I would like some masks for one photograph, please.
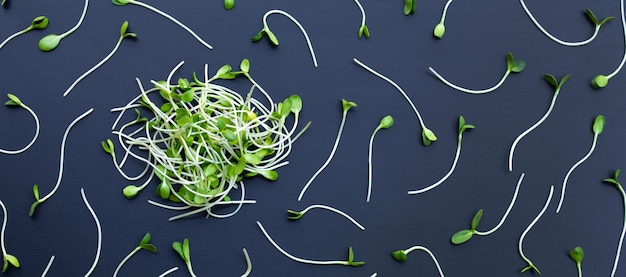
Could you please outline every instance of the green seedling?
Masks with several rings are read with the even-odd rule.
[[[491,92],[495,90],[500,87],[511,73],[519,73],[525,69],[526,63],[522,60],[515,60],[512,53],[508,52],[506,56],[507,62],[507,69],[505,73],[499,82],[495,85],[489,88],[480,90],[470,89],[458,86],[448,81],[438,73],[431,67],[428,68],[431,72],[436,77],[445,84],[452,88],[466,93],[475,94],[483,94]]]
[[[147,4],[140,1],[132,0],[112,0],[112,3],[119,6],[124,6],[130,4],[136,5],[145,8],[158,14],[168,19],[176,24],[192,35],[192,36],[208,49],[212,49],[213,47],[201,38],[193,31],[188,27],[173,17],[166,13],[152,6]]]
[[[147,250],[153,253],[156,253],[157,251],[156,247],[154,245],[150,244],[151,237],[150,233],[146,233],[140,242],[139,245],[132,250],[118,265],[116,269],[113,274],[113,277],[116,277],[119,271],[122,267],[133,255],[142,250]]]
[[[235,4],[235,0],[224,0],[224,7],[226,10],[230,10],[234,8]]]
[[[391,255],[393,259],[399,262],[405,262],[408,258],[408,254],[413,251],[416,250],[420,250],[426,252],[431,258],[435,264],[438,270],[439,274],[443,277],[444,275],[442,270],[436,258],[432,252],[427,248],[423,246],[413,246],[405,250],[397,250],[392,252]]]
[[[530,230],[532,228],[545,212],[553,196],[554,186],[551,186],[549,194],[545,204],[542,209],[539,213],[527,227],[523,232],[520,237],[518,244],[518,250],[521,257],[528,265],[520,271],[523,273],[529,270],[537,272],[538,274],[542,274],[537,267],[533,264],[531,260],[524,255],[522,247],[523,241],[525,237]]]
[[[189,242],[188,238],[185,238],[182,243],[180,242],[173,242],[172,244],[172,248],[178,253],[185,263],[187,268],[189,272],[192,277],[196,277],[195,272],[194,274],[193,270],[190,257]]]
[[[63,97],[67,96],[70,92],[79,82],[101,66],[113,56],[113,55],[118,49],[122,42],[124,38],[135,38],[137,35],[134,33],[127,33],[128,25],[128,21],[124,21],[120,29],[120,35],[118,40],[112,51],[99,62],[80,76],[77,78],[63,94]]]
[[[363,37],[368,38],[370,37],[370,33],[368,28],[365,23],[366,19],[366,17],[364,9],[359,1],[360,0],[354,0],[360,11],[362,16],[361,25],[358,32],[358,37],[361,38]]]
[[[564,76],[558,83],[554,76],[550,74],[544,74],[544,79],[554,86],[555,90],[553,95],[552,100],[548,109],[541,119],[529,128],[520,134],[514,141],[511,148],[509,153],[508,166],[509,171],[513,171],[513,157],[515,149],[520,140],[526,135],[532,131],[545,121],[550,114],[553,109],[556,102],[557,97],[559,94],[560,90],[565,82],[572,76],[568,74],[568,75]]]
[[[579,246],[578,246],[571,250],[569,254],[571,259],[576,263],[577,270],[578,274],[579,277],[582,277],[582,270],[581,266],[584,255],[583,248]]]
[[[92,265],[88,271],[84,276],[86,277],[91,275],[95,269],[99,260],[100,256],[101,249],[102,243],[102,230],[100,222],[95,212],[89,203],[87,199],[83,188],[81,188],[81,195],[84,203],[94,220],[96,224],[97,230],[97,248],[95,257],[93,262]]]
[[[300,201],[304,195],[304,194],[308,188],[315,179],[328,165],[332,159],[334,155],[340,140],[342,133],[346,120],[348,111],[353,107],[355,107],[358,105],[356,103],[342,99],[342,117],[338,132],[332,149],[327,159],[324,163],[313,175],[308,181],[303,188],[300,193],[298,197],[298,201]]]
[[[437,140],[437,138],[434,132],[427,128],[419,112],[411,100],[408,96],[402,89],[402,88],[390,79],[374,70],[358,60],[359,59],[353,58],[354,62],[358,65],[365,69],[376,76],[384,80],[393,86],[401,93],[412,108],[418,119],[422,129],[421,135],[424,146],[429,146],[433,142]]]
[[[308,264],[325,265],[334,265],[355,266],[353,267],[361,266],[365,264],[365,262],[359,261],[354,261],[354,253],[352,247],[349,247],[348,252],[348,259],[345,261],[334,260],[330,261],[321,261],[305,259],[300,258],[292,255],[287,252],[280,247],[271,237],[264,228],[262,224],[257,220],[257,224],[261,231],[270,243],[280,252],[287,257],[295,261]]]
[[[287,211],[289,215],[288,219],[293,220],[297,220],[301,218],[304,214],[310,210],[315,209],[323,209],[331,211],[342,216],[350,221],[360,229],[365,231],[365,227],[359,223],[357,221],[347,214],[335,208],[325,205],[311,205],[301,211],[287,210]]]
[[[47,28],[49,19],[45,16],[39,16],[35,18],[32,20],[31,25],[22,30],[15,33],[8,37],[1,43],[0,44],[0,49],[11,40],[21,35],[36,29],[43,29]]]
[[[405,0],[404,3],[404,14],[407,15],[414,14],[416,9],[416,0]]]
[[[453,0],[448,0],[444,7],[441,18],[439,23],[434,27],[433,34],[436,38],[440,39],[444,36],[445,32],[445,24],[444,24],[447,11],[452,1]]]
[[[372,188],[372,161],[373,143],[375,135],[377,134],[379,130],[389,128],[393,125],[394,121],[393,116],[387,115],[381,119],[379,124],[374,130],[370,138],[369,144],[368,159],[368,190],[366,200],[368,203],[370,200]]]
[[[263,37],[267,36],[272,45],[277,46],[280,44],[276,36],[270,29],[267,22],[268,17],[273,14],[278,14],[282,15],[286,17],[290,20],[300,29],[304,36],[311,55],[313,61],[314,67],[318,67],[316,57],[311,43],[308,35],[306,31],[302,25],[292,16],[288,13],[284,11],[280,10],[270,10],[264,14],[262,21],[263,21],[263,27],[256,35],[251,38],[252,42],[256,42],[260,41]]]
[[[595,149],[597,143],[598,137],[602,132],[605,124],[605,117],[602,115],[598,115],[594,120],[593,124],[592,129],[594,135],[591,147],[587,154],[572,166],[568,171],[563,181],[560,200],[555,213],[559,213],[561,209],[564,200],[567,182],[571,174],[577,167],[588,159],[591,155]]]
[[[502,218],[496,226],[490,230],[485,232],[478,231],[477,228],[479,224],[483,214],[483,209],[478,210],[472,219],[470,225],[470,229],[462,230],[454,234],[451,238],[451,242],[458,245],[466,242],[474,236],[472,235],[485,236],[490,235],[496,231],[502,226],[515,203],[519,190],[519,189],[524,177],[524,173],[522,173],[517,183],[515,191],[511,201]]]
[[[86,14],[89,2],[89,0],[85,0],[84,8],[80,17],[76,25],[67,31],[59,35],[57,34],[50,34],[43,37],[38,43],[40,50],[46,52],[54,50],[60,44],[61,40],[68,36],[78,29],[82,23]]]
[[[624,213],[623,226],[618,244],[616,254],[614,259],[614,263],[611,274],[611,277],[614,277],[619,263],[620,254],[621,252],[622,246],[626,232],[626,194],[618,179],[620,173],[620,169],[617,169],[614,173],[613,178],[607,178],[602,180],[605,182],[610,183],[616,186],[622,197],[623,203]]]
[[[449,178],[455,169],[460,155],[462,139],[462,135],[464,131],[475,128],[475,126],[473,125],[466,124],[463,116],[459,116],[459,123],[457,141],[457,145],[456,152],[454,160],[450,169],[440,180],[429,186],[422,189],[409,191],[408,194],[410,195],[423,193],[435,188],[441,184]]]
[[[29,143],[21,149],[15,150],[0,149],[0,154],[18,154],[24,152],[30,148],[34,143],[37,139],[39,134],[40,128],[40,124],[39,119],[35,112],[31,108],[26,105],[16,96],[12,94],[6,94],[9,99],[5,104],[5,106],[12,107],[21,107],[27,111],[31,114],[35,121],[36,127],[35,133],[33,137]]]
[[[2,272],[6,272],[9,266],[10,265],[19,269],[20,265],[19,260],[15,256],[8,253],[6,249],[5,242],[5,231],[7,223],[8,213],[6,207],[0,199],[0,206],[3,212],[3,220],[2,227],[0,231],[0,245],[2,253],[3,261],[3,267]]]

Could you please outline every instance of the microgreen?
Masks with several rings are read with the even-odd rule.
[[[584,257],[584,252],[582,247],[578,246],[571,250],[569,254],[571,259],[576,263],[577,270],[578,274],[579,277],[582,277],[582,271],[581,267],[582,261]]]
[[[361,266],[365,264],[365,262],[359,261],[354,261],[354,253],[352,247],[349,247],[348,252],[348,259],[345,261],[334,260],[330,261],[321,261],[305,259],[294,256],[290,254],[281,248],[271,237],[264,228],[260,221],[256,221],[257,224],[261,231],[270,243],[280,252],[287,257],[295,261],[303,263],[321,265],[334,265],[355,266],[353,267]]]
[[[120,29],[120,35],[118,40],[112,51],[99,62],[80,76],[77,78],[63,94],[63,97],[67,96],[70,92],[79,82],[101,66],[113,56],[113,55],[118,49],[122,42],[124,38],[135,38],[137,35],[134,33],[127,33],[128,25],[128,21],[124,21]]]
[[[411,100],[405,92],[397,84],[387,77],[377,72],[355,58],[354,57],[354,62],[371,73],[380,78],[384,80],[396,88],[404,97],[411,106],[419,121],[420,125],[422,129],[421,135],[424,146],[429,146],[433,142],[437,140],[437,138],[434,132],[427,128],[419,112]]]
[[[282,15],[286,17],[290,20],[300,29],[304,36],[311,55],[313,61],[314,67],[318,67],[316,57],[311,43],[308,35],[303,26],[292,16],[288,13],[284,11],[280,10],[270,10],[264,14],[262,21],[263,21],[263,28],[256,35],[251,38],[252,42],[256,42],[260,41],[263,37],[267,36],[269,40],[274,46],[278,46],[279,42],[276,36],[270,29],[267,22],[267,18],[272,14],[278,14]]]
[[[472,94],[483,94],[491,92],[495,90],[500,87],[511,73],[519,73],[525,69],[526,63],[522,60],[515,60],[512,53],[508,52],[506,56],[507,62],[507,69],[505,73],[499,82],[495,85],[490,88],[479,90],[469,89],[458,86],[448,81],[438,73],[431,67],[428,68],[437,78],[445,84],[454,89],[464,92]]]
[[[235,4],[235,0],[224,0],[224,7],[226,10],[230,10],[234,8]]]
[[[252,268],[252,264],[248,253],[246,249],[247,248],[243,248],[243,251],[246,262],[247,268],[246,266],[246,271],[240,276],[242,277],[246,277],[250,275]]]
[[[521,257],[528,265],[528,266],[522,269],[521,272],[524,272],[529,270],[533,270],[538,273],[541,274],[538,268],[533,264],[531,260],[524,255],[522,247],[523,241],[526,235],[534,225],[541,217],[545,212],[553,196],[554,186],[551,186],[549,194],[545,204],[542,209],[539,213],[527,227],[520,236],[518,244],[518,250]]]
[[[332,159],[339,143],[346,120],[348,111],[353,107],[355,107],[358,105],[355,103],[341,98],[342,106],[342,117],[341,121],[335,141],[332,149],[327,159],[324,163],[313,175],[307,182],[301,191],[298,197],[299,202],[308,188],[315,179],[328,165]]]
[[[408,194],[410,195],[423,193],[435,188],[441,184],[449,178],[455,169],[460,155],[462,139],[462,135],[464,131],[475,128],[475,126],[473,125],[466,124],[463,116],[460,116],[458,122],[458,128],[457,145],[455,157],[453,161],[452,165],[449,171],[438,181],[434,183],[427,187],[421,189],[409,191]]]
[[[441,39],[445,33],[445,27],[444,23],[448,8],[452,1],[453,0],[448,0],[444,7],[441,18],[439,23],[434,27],[433,34],[436,38]]]
[[[565,76],[558,82],[553,75],[549,74],[544,74],[544,79],[556,88],[555,89],[551,102],[548,109],[541,119],[529,128],[520,134],[514,141],[512,145],[509,153],[508,166],[509,171],[513,171],[513,157],[516,146],[523,137],[532,131],[545,121],[550,114],[556,102],[557,97],[559,94],[560,90],[563,85],[571,76],[569,74]]]
[[[22,148],[17,150],[12,150],[0,149],[0,154],[18,154],[23,152],[29,149],[34,143],[37,139],[39,134],[40,128],[39,118],[33,110],[22,102],[18,97],[12,94],[6,94],[9,99],[5,104],[5,106],[12,107],[17,106],[22,108],[29,112],[35,120],[36,128],[34,136],[28,144]]]
[[[89,203],[87,199],[83,188],[81,188],[81,195],[84,203],[94,220],[96,224],[97,230],[97,248],[95,257],[94,261],[92,265],[88,271],[84,276],[86,277],[91,275],[97,265],[100,256],[102,241],[102,230],[100,222],[95,212]]]
[[[156,247],[150,243],[151,238],[151,234],[150,233],[146,233],[140,242],[139,245],[132,250],[118,265],[116,269],[113,274],[114,277],[117,276],[118,273],[122,266],[135,254],[143,249],[147,250],[151,252],[156,253],[157,251]]]
[[[366,17],[364,9],[359,1],[360,0],[354,0],[360,11],[362,16],[361,25],[358,32],[358,37],[361,38],[364,36],[365,38],[369,38],[370,36],[369,30],[365,23],[366,19]]]
[[[352,222],[355,225],[362,230],[365,230],[365,227],[363,226],[350,216],[344,212],[335,208],[325,205],[311,205],[301,211],[287,210],[287,211],[289,215],[288,219],[293,220],[297,220],[301,218],[304,214],[310,210],[315,209],[323,209],[331,211],[340,215]]]
[[[10,264],[14,267],[19,268],[20,266],[19,260],[15,256],[8,253],[5,246],[5,233],[8,217],[8,213],[6,207],[0,199],[0,206],[3,212],[3,221],[2,226],[0,232],[0,245],[2,253],[3,261],[3,267],[2,272],[5,272],[8,268]]]
[[[592,35],[587,39],[582,41],[574,42],[567,42],[559,39],[552,35],[546,30],[540,24],[535,18],[525,4],[523,0],[519,0],[522,6],[526,13],[537,28],[545,35],[552,40],[562,45],[572,47],[585,45],[589,43],[595,39],[599,32],[601,26],[615,17],[611,16],[604,19],[599,21],[592,11],[588,9],[585,10],[585,13],[591,22],[594,26],[594,31]]]
[[[1,43],[0,44],[0,49],[7,43],[11,40],[18,36],[26,33],[33,30],[38,29],[43,29],[47,28],[49,19],[45,16],[38,16],[32,20],[31,25],[22,30],[15,33],[8,37]]]
[[[612,178],[603,179],[603,181],[612,184],[616,186],[622,197],[624,212],[623,226],[617,248],[616,254],[614,259],[614,263],[611,274],[611,277],[615,276],[615,275],[619,262],[620,255],[625,234],[626,234],[626,194],[618,179],[620,173],[620,169],[616,169],[614,173]]]
[[[413,14],[415,13],[416,5],[416,0],[404,0],[404,14],[407,15]]]
[[[392,252],[391,255],[393,259],[399,262],[404,262],[408,259],[407,255],[411,252],[415,250],[420,250],[426,252],[431,258],[435,264],[438,270],[439,274],[443,277],[444,275],[442,270],[436,258],[432,252],[427,248],[423,246],[413,246],[405,250],[397,250]]]
[[[602,114],[595,117],[594,122],[592,127],[593,135],[594,133],[592,144],[588,153],[571,167],[568,171],[563,181],[560,199],[557,208],[556,213],[559,213],[561,209],[564,200],[567,182],[572,172],[581,164],[589,158],[595,149],[597,143],[598,137],[602,132],[605,124],[605,118]]]
[[[368,156],[368,191],[367,193],[366,202],[369,202],[371,196],[372,184],[372,160],[373,144],[374,138],[378,131],[382,129],[386,129],[391,127],[394,122],[393,116],[387,115],[382,118],[378,126],[374,130],[370,138]]]
[[[185,238],[182,243],[180,242],[173,242],[172,244],[172,248],[178,253],[185,263],[189,272],[192,277],[196,276],[193,270],[190,257],[189,242],[188,238]]]
[[[59,187],[61,182],[63,172],[64,158],[64,153],[65,145],[69,132],[76,123],[87,116],[93,111],[93,107],[76,118],[69,124],[64,133],[61,145],[59,168],[59,172],[57,180],[55,185],[51,192],[44,196],[40,198],[39,188],[36,183],[33,187],[33,191],[35,202],[30,206],[29,216],[33,216],[36,208],[39,204],[43,203],[53,195]]]
[[[40,50],[46,52],[54,50],[59,45],[61,40],[68,36],[79,28],[83,21],[87,11],[89,0],[85,0],[84,8],[77,24],[67,31],[59,35],[57,34],[50,34],[43,37],[38,43]]]
[[[501,220],[495,227],[490,230],[485,232],[481,232],[477,230],[479,224],[483,214],[483,209],[479,209],[475,214],[471,221],[470,225],[470,229],[461,230],[453,235],[452,234],[451,241],[454,244],[461,244],[466,242],[471,239],[473,235],[486,236],[498,230],[502,226],[511,210],[516,200],[519,190],[519,189],[524,177],[524,173],[522,173],[517,183],[512,199]]]
[[[119,6],[124,6],[129,4],[133,4],[138,6],[143,7],[160,15],[168,19],[176,24],[182,28],[189,33],[197,40],[203,45],[209,49],[214,48],[206,42],[188,27],[170,15],[152,6],[147,4],[140,1],[132,0],[112,0],[112,3]]]
[[[613,72],[607,75],[599,74],[592,78],[591,83],[592,88],[603,88],[607,86],[610,79],[619,73],[619,72],[626,63],[626,48],[621,61],[621,62]],[[620,3],[622,30],[624,37],[626,43],[626,18],[624,10],[624,1],[622,0]],[[587,13],[588,17],[594,22],[594,25],[597,21],[597,19],[594,21],[595,16],[591,17],[592,13]],[[603,23],[608,21],[606,18],[599,23]]]

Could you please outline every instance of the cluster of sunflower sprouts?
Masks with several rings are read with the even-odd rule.
[[[245,199],[242,178],[260,175],[269,180],[276,180],[278,176],[276,169],[287,164],[286,158],[291,150],[291,144],[302,133],[295,134],[302,105],[300,97],[293,95],[276,104],[270,96],[248,73],[249,61],[245,58],[240,65],[241,71],[233,71],[230,65],[222,66],[213,77],[209,78],[207,68],[205,64],[205,81],[200,81],[194,73],[192,81],[182,78],[172,84],[172,76],[183,63],[178,64],[169,75],[166,81],[152,81],[153,87],[146,90],[137,79],[141,93],[125,106],[111,110],[121,112],[112,128],[125,155],[118,161],[113,142],[108,140],[102,144],[104,150],[112,156],[116,168],[128,181],[146,180],[141,186],[129,185],[123,191],[126,198],[133,198],[154,179],[158,179],[157,195],[164,199],[183,203],[177,207],[158,205],[176,210],[192,210],[169,219],[172,220],[203,212],[210,216],[212,207],[232,204],[255,203]],[[219,79],[233,79],[240,75],[246,76],[253,85],[245,98],[234,91],[212,82]],[[129,157],[146,164],[142,172],[130,177],[123,168]],[[136,109],[137,118],[116,128],[125,111]],[[241,186],[241,200],[231,200],[228,194]],[[260,91],[268,106],[252,96],[256,90]],[[141,110],[147,110],[152,116],[142,117]],[[289,128],[286,123],[293,123]],[[294,114],[293,120],[288,116]]]

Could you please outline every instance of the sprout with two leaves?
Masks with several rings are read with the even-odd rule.
[[[114,273],[113,272],[113,277],[117,276],[118,273],[121,268],[133,255],[142,250],[147,250],[153,253],[156,253],[157,251],[156,247],[154,245],[150,244],[151,237],[150,233],[146,233],[140,242],[139,245],[132,250],[118,265]]]
[[[392,252],[391,255],[393,259],[399,262],[404,262],[408,259],[407,255],[411,252],[416,250],[420,250],[426,252],[431,258],[435,264],[438,270],[439,274],[443,277],[444,275],[442,270],[436,258],[432,252],[427,248],[423,246],[413,246],[409,248],[404,250],[397,250]]]
[[[578,274],[578,277],[582,277],[582,269],[581,267],[582,261],[584,257],[584,252],[582,247],[578,246],[571,250],[569,254],[571,259],[576,263],[577,270]]]
[[[321,205],[317,204],[319,205],[311,205],[301,211],[287,210],[287,211],[289,215],[288,219],[291,220],[297,220],[301,218],[305,213],[313,209],[323,209],[331,211],[342,216],[350,221],[360,229],[365,231],[365,227],[363,226],[350,216],[346,213],[342,211],[332,207],[325,205]]]
[[[85,0],[84,7],[81,15],[76,25],[67,31],[59,35],[55,34],[50,34],[43,37],[38,43],[40,50],[46,52],[54,50],[59,45],[61,40],[68,36],[79,28],[83,21],[87,11],[89,0]]]
[[[4,104],[7,106],[18,106],[28,111],[33,117],[35,121],[36,127],[35,134],[29,143],[24,147],[20,149],[16,150],[12,150],[0,149],[0,154],[18,154],[23,152],[29,149],[34,143],[38,137],[40,129],[39,119],[35,112],[31,108],[26,105],[16,96],[12,94],[7,94],[9,100]]]
[[[621,250],[624,239],[626,232],[626,194],[618,179],[620,173],[620,169],[617,169],[614,173],[613,178],[607,178],[602,181],[609,183],[614,184],[619,191],[622,197],[624,212],[623,226],[618,244],[616,254],[614,259],[614,263],[611,274],[611,277],[615,276],[616,271],[618,266]]]
[[[185,238],[182,243],[177,241],[172,243],[172,248],[178,253],[185,263],[187,268],[189,272],[192,277],[196,277],[196,276],[193,270],[190,257],[189,242],[188,238]]]
[[[49,19],[45,16],[39,16],[35,18],[32,20],[31,25],[22,30],[15,33],[8,37],[1,43],[0,44],[0,49],[7,43],[11,40],[18,36],[26,33],[33,30],[38,29],[46,29],[48,25]]]
[[[554,186],[551,185],[549,194],[547,199],[543,207],[539,213],[527,227],[522,233],[519,239],[518,244],[518,250],[521,257],[528,265],[520,271],[523,273],[529,270],[533,270],[538,273],[541,274],[538,268],[534,265],[530,259],[526,257],[523,251],[523,241],[525,237],[530,230],[542,216],[545,212],[551,201],[553,194],[554,190]]]
[[[368,190],[366,200],[366,202],[369,202],[371,196],[372,184],[372,160],[373,144],[374,138],[378,131],[382,129],[386,129],[391,127],[394,122],[393,116],[388,115],[383,117],[378,125],[373,132],[371,136],[369,144],[368,165]]]
[[[452,1],[453,0],[448,0],[444,7],[441,18],[440,22],[434,27],[433,34],[435,37],[441,39],[445,33],[445,27],[444,23],[447,12],[448,9]]]
[[[9,268],[9,264],[19,269],[20,265],[19,260],[15,256],[8,253],[5,246],[5,231],[7,223],[7,218],[8,214],[4,204],[0,199],[0,206],[2,210],[3,214],[3,221],[0,232],[0,248],[2,252],[3,263],[3,267],[2,272],[4,272]]]
[[[361,12],[362,18],[361,25],[358,32],[358,37],[360,38],[364,36],[366,37],[364,38],[369,38],[370,36],[369,30],[365,23],[366,17],[364,9],[359,1],[360,0],[354,0],[356,4]]]

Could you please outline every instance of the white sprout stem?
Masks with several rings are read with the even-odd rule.
[[[396,88],[404,97],[410,105],[418,118],[420,124],[423,129],[427,129],[423,120],[419,112],[411,100],[408,96],[402,89],[402,88],[390,79],[387,77],[377,72],[355,58],[353,58],[353,61],[363,68],[370,72],[371,73],[387,82]]]
[[[38,116],[35,113],[31,108],[22,103],[20,106],[25,109],[32,115],[34,119],[36,124],[36,128],[35,133],[33,137],[29,143],[24,147],[20,149],[16,150],[10,150],[0,149],[0,153],[5,154],[18,154],[23,152],[29,149],[34,143],[38,137],[40,130],[40,124]]]
[[[41,277],[45,277],[47,273],[51,267],[53,262],[55,258],[55,257],[53,254],[50,259],[49,260],[49,261],[42,274]]]
[[[621,18],[623,31],[625,43],[625,47],[626,47],[626,18],[624,8],[624,0],[621,0],[620,2]],[[608,80],[609,79],[615,76],[622,68],[626,62],[626,48],[625,52],[621,62],[620,63],[616,70],[611,73],[612,74],[607,75]]]
[[[178,267],[174,267],[166,271],[157,277],[164,277],[178,270]]]
[[[582,272],[581,263],[577,263],[577,265],[578,277],[582,277]]]
[[[303,26],[292,16],[286,12],[281,10],[271,10],[267,12],[266,12],[263,17],[263,22],[264,26],[268,27],[267,21],[267,17],[272,14],[279,14],[283,15],[292,21],[300,29],[304,36],[311,55],[313,61],[314,67],[318,67],[318,66],[315,54],[311,43],[308,35]]]
[[[113,277],[116,277],[122,267],[135,253],[139,252],[142,248],[141,246],[138,246],[131,251],[118,265],[116,269],[113,274]]]
[[[501,86],[511,72],[511,71],[507,69],[507,70],[501,79],[497,84],[492,87],[486,89],[478,90],[470,89],[461,87],[454,84],[448,81],[434,70],[432,67],[427,68],[441,81],[445,84],[454,89],[471,94],[483,94],[491,92],[495,90]]]
[[[444,24],[445,19],[447,12],[447,11],[449,7],[452,2],[452,0],[448,0],[444,7],[442,14],[441,21],[440,19],[440,24]]]
[[[294,256],[290,254],[281,248],[269,235],[264,228],[260,221],[256,221],[257,224],[260,229],[269,242],[280,252],[287,257],[297,262],[320,265],[346,265],[347,263],[343,261],[321,261],[305,259]]]
[[[91,267],[87,273],[86,272],[85,277],[90,276],[97,264],[100,256],[102,241],[102,231],[101,227],[100,222],[95,212],[89,203],[85,195],[84,190],[85,189],[81,188],[81,195],[85,205],[89,211],[93,218],[96,224],[97,230],[97,248],[95,258],[93,263]]]
[[[525,174],[523,173],[522,173],[517,183],[512,199],[503,216],[499,223],[493,228],[490,230],[485,232],[481,232],[476,230],[475,229],[474,234],[484,236],[490,235],[491,234],[497,230],[502,226],[515,203],[519,190],[521,184],[523,180]]]
[[[299,213],[304,214],[310,210],[315,208],[324,209],[334,212],[342,216],[350,221],[360,229],[365,231],[365,227],[359,223],[353,218],[346,213],[342,211],[332,207],[325,205],[321,205],[317,204],[315,205],[311,205],[306,208]]]
[[[369,202],[370,200],[372,188],[372,161],[373,143],[375,135],[382,127],[378,126],[374,131],[371,136],[369,143],[368,160],[368,189],[367,193],[366,202]]]
[[[178,25],[189,33],[197,40],[202,44],[209,49],[213,49],[213,47],[201,38],[193,31],[188,27],[173,17],[168,14],[145,3],[139,1],[131,0],[128,2],[148,9],[170,20],[176,24]]]
[[[354,0],[354,1],[358,7],[360,11],[362,16],[361,25],[361,26],[365,26],[366,16],[364,9],[359,1],[360,0]],[[1,45],[0,47],[1,49]]]
[[[113,55],[117,50],[121,44],[124,38],[122,34],[118,40],[115,46],[111,52],[103,59],[75,80],[67,90],[63,93],[63,97],[67,96],[74,87],[83,79],[101,66],[113,56]]]
[[[6,208],[3,202],[0,199],[0,207],[2,208],[3,216],[3,221],[2,226],[0,232],[0,246],[2,253],[4,259],[6,260],[7,250],[6,252],[5,243],[5,231],[7,223],[7,219],[8,215]]]
[[[590,149],[586,155],[572,166],[567,173],[563,181],[560,198],[557,208],[556,213],[558,214],[560,211],[564,200],[567,182],[571,173],[581,164],[588,159],[593,152],[596,146],[598,135],[594,133],[594,136],[592,144]]]
[[[243,277],[248,277],[252,270],[252,264],[250,258],[246,249],[247,248],[243,248],[243,251],[247,266],[246,271],[240,276]]]
[[[437,268],[440,275],[441,276],[443,277],[445,275],[444,274],[436,258],[432,252],[427,248],[423,246],[413,246],[408,249],[402,251],[406,254],[407,254],[415,250],[420,250],[425,252],[430,256]]]
[[[532,262],[524,255],[522,247],[523,241],[526,235],[529,231],[545,212],[552,198],[554,189],[554,186],[552,186],[551,185],[549,194],[547,199],[542,209],[539,213],[527,227],[523,232],[520,237],[518,244],[518,249],[519,253],[523,260],[532,265]]]
[[[300,193],[297,200],[300,201],[308,188],[315,179],[328,165],[332,159],[334,155],[340,140],[344,125],[346,120],[347,115],[347,111],[348,110],[344,111],[338,133],[334,143],[333,147],[329,156],[325,162],[314,174],[309,180],[303,188]]]
[[[447,180],[451,175],[455,169],[460,155],[461,150],[461,146],[462,134],[461,132],[458,137],[458,141],[455,156],[451,167],[447,173],[438,181],[434,183],[427,187],[421,189],[409,191],[408,192],[409,195],[421,194],[435,188]]]
[[[76,25],[64,33],[59,36],[61,37],[65,37],[67,36],[79,28],[79,27],[82,23],[85,17],[87,10],[89,2],[89,0],[85,0],[85,2],[83,10],[78,22],[77,23]]]
[[[615,258],[614,263],[611,274],[611,277],[614,277],[618,266],[621,250],[624,239],[624,235],[626,234],[626,194],[623,189],[621,185],[617,186],[622,196],[624,207],[624,219],[623,226],[619,241]]]
[[[550,105],[548,109],[541,119],[538,121],[533,125],[518,136],[514,141],[511,147],[509,155],[508,164],[508,168],[510,172],[513,171],[513,158],[515,149],[520,140],[526,135],[532,131],[545,121],[552,111],[559,93],[559,89],[557,89],[554,94]]]
[[[17,32],[8,37],[1,43],[0,44],[0,49],[2,49],[6,43],[7,43],[11,40],[18,36],[23,34],[31,30],[31,26],[27,27],[27,28]]]
[[[91,108],[76,118],[70,123],[65,131],[61,144],[61,150],[59,166],[59,172],[56,184],[50,193],[41,198],[38,202],[44,202],[54,194],[60,185],[63,173],[65,145],[66,143],[67,137],[72,127],[79,121],[91,113],[95,109]]]
[[[580,46],[584,45],[589,43],[595,39],[599,31],[600,27],[601,26],[597,25],[596,24],[594,32],[591,37],[583,41],[575,42],[567,42],[559,39],[552,35],[542,27],[538,21],[533,16],[530,11],[525,4],[523,0],[520,0],[520,2],[527,15],[528,15],[531,20],[539,30],[549,38],[554,41],[562,45],[571,47]]]
[[[192,267],[191,260],[188,260],[186,263],[187,268],[190,275],[190,276],[194,277],[198,277],[197,276],[194,272]]]
[[[377,273],[373,273],[370,277],[376,277],[377,275]]]

